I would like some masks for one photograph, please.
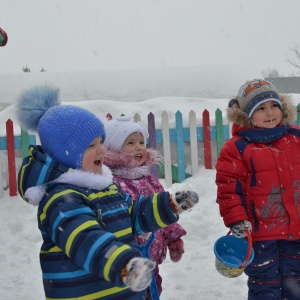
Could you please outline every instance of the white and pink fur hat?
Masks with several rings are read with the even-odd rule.
[[[143,135],[145,144],[149,135],[147,128],[140,122],[135,122],[131,120],[131,117],[122,116],[115,119],[116,120],[109,121],[105,123],[106,138],[104,144],[108,150],[117,151],[121,150],[123,144],[129,135],[135,132],[139,132]]]

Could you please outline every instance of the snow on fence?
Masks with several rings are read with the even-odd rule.
[[[223,124],[222,110],[216,109],[214,118],[215,122],[214,126],[210,126],[210,116],[209,111],[205,109],[202,114],[202,126],[197,126],[196,121],[196,113],[190,110],[189,117],[189,128],[183,128],[182,113],[178,110],[175,115],[175,128],[169,128],[169,120],[168,115],[165,111],[161,115],[161,129],[155,128],[155,118],[160,118],[152,113],[148,113],[148,122],[144,125],[148,126],[149,138],[146,144],[150,147],[158,150],[163,159],[159,165],[151,168],[151,173],[160,178],[165,178],[167,188],[171,186],[173,182],[180,182],[200,171],[200,165],[207,169],[212,169],[215,162],[225,141],[230,138],[230,126]],[[0,137],[0,150],[7,151],[8,173],[8,184],[4,187],[1,179],[0,194],[2,198],[3,189],[10,188],[10,196],[17,196],[16,169],[15,161],[16,155],[15,150],[22,150],[22,157],[28,156],[29,152],[27,147],[31,144],[36,144],[36,137],[21,130],[21,136],[14,136],[13,131],[13,122],[9,119],[6,124],[6,137]],[[298,104],[298,111],[297,124],[300,125],[300,104]],[[141,121],[140,117],[137,113],[134,117],[134,121]],[[3,172],[0,172],[2,178],[3,179]],[[106,116],[111,118],[110,113]]]

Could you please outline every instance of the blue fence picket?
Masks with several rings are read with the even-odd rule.
[[[185,179],[185,165],[184,146],[184,138],[182,117],[182,113],[178,111],[177,111],[175,115],[176,121],[176,135],[177,151],[178,171],[178,181],[181,182]]]

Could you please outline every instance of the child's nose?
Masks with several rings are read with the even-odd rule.
[[[267,115],[272,115],[273,114],[273,110],[271,108],[267,108]]]
[[[97,153],[99,153],[103,151],[104,147],[103,145],[99,145],[96,150]]]

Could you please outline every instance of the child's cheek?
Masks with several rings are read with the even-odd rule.
[[[94,163],[94,159],[95,155],[93,152],[89,152],[85,154],[82,166],[83,170],[87,171],[91,171],[93,167]]]

